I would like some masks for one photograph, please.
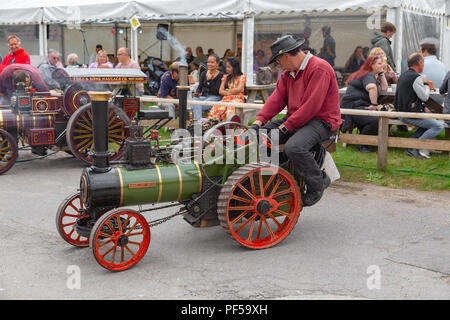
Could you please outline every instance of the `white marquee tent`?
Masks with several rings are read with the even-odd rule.
[[[282,0],[278,1],[260,0],[224,0],[220,1],[202,0],[191,2],[176,0],[137,0],[131,1],[117,0],[24,0],[19,2],[8,2],[0,4],[0,24],[22,24],[55,23],[66,22],[72,18],[80,19],[80,22],[100,22],[126,20],[137,13],[143,19],[162,19],[166,20],[231,17],[242,18],[249,15],[294,13],[326,11],[331,12],[337,10],[341,11],[363,9],[374,7],[399,8],[410,10],[426,14],[441,15],[445,14],[445,0],[380,0],[375,2],[370,0],[344,0],[340,1],[320,0]]]
[[[126,22],[135,15],[142,21],[146,20],[155,21],[187,21],[220,20],[230,19],[243,21],[242,41],[243,69],[247,75],[253,74],[253,48],[255,29],[255,18],[262,17],[271,17],[294,16],[308,13],[321,14],[335,14],[358,11],[367,13],[371,10],[383,10],[386,20],[394,23],[397,27],[397,32],[393,42],[397,65],[402,61],[402,41],[398,41],[409,31],[403,28],[405,19],[413,19],[407,22],[416,23],[415,19],[422,16],[436,18],[440,26],[439,39],[441,58],[450,68],[450,29],[449,24],[450,0],[379,0],[375,2],[370,0],[344,0],[340,1],[320,0],[281,0],[277,1],[269,0],[223,0],[219,1],[205,0],[188,1],[178,0],[136,0],[132,1],[116,0],[23,0],[19,2],[8,2],[0,4],[0,25],[11,25],[32,24],[39,25],[40,54],[44,55],[47,50],[46,38],[44,34],[46,24],[72,24]],[[137,58],[137,33],[132,31],[131,46],[133,56]]]

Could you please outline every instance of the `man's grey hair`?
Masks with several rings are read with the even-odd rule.
[[[76,53],[72,53],[67,56],[67,62],[69,65],[73,64],[78,63],[78,59],[79,59],[78,55]]]
[[[57,50],[51,49],[49,49],[48,54],[49,57],[52,53],[57,53],[59,56],[60,54]]]

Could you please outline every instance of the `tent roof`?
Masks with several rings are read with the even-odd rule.
[[[371,8],[395,8],[400,7],[411,10],[424,13],[441,15],[445,13],[445,6],[446,0],[379,0],[375,1],[371,0],[347,0],[341,1],[319,0],[304,0],[300,1],[296,0],[282,0],[278,1],[268,0],[251,0],[251,10],[257,14],[299,13],[333,11],[364,10]]]
[[[379,0],[375,2],[371,0],[342,0],[338,1],[322,0],[281,0],[277,1],[269,0],[223,0],[219,1],[203,0],[190,1],[180,0],[136,0],[132,1],[118,0],[23,0],[19,2],[5,2],[0,5],[0,24],[36,24],[41,22],[50,23],[60,23],[67,22],[78,23],[124,21],[136,15],[142,19],[164,19],[168,20],[199,19],[209,19],[242,18],[248,14],[264,15],[271,14],[344,11],[348,10],[367,9],[373,7],[394,8],[401,7],[420,12],[431,14],[445,14],[445,0]]]

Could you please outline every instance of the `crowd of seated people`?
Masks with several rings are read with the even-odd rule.
[[[11,79],[12,75],[15,71],[22,70],[27,73],[37,91],[62,90],[61,83],[55,76],[55,71],[64,68],[117,68],[128,68],[141,69],[138,63],[131,58],[131,53],[129,49],[124,47],[117,50],[117,56],[109,55],[100,44],[96,46],[96,50],[91,57],[92,62],[88,65],[80,63],[77,53],[69,53],[66,59],[66,65],[63,64],[60,53],[53,49],[49,49],[47,56],[36,67],[32,66],[30,56],[21,46],[21,39],[16,35],[10,35],[7,39],[9,53],[0,61],[0,76],[3,82]],[[8,103],[9,97],[11,87],[7,84],[2,84],[0,94],[0,104]],[[144,84],[139,82],[136,86],[138,96],[144,94]]]
[[[424,43],[420,45],[421,52],[412,53],[408,57],[408,70],[404,72],[398,77],[392,68],[387,62],[386,56],[381,48],[373,48],[364,64],[348,78],[346,92],[341,99],[341,108],[351,109],[372,110],[379,109],[379,99],[381,91],[386,90],[390,84],[396,86],[391,88],[395,93],[393,104],[394,110],[401,112],[431,113],[433,102],[429,95],[435,85],[441,95],[449,92],[450,82],[450,74],[436,56],[436,46],[431,43]],[[432,139],[439,135],[445,128],[443,121],[434,119],[412,118],[400,118],[401,122],[418,127],[410,137],[420,139]],[[378,117],[347,115],[343,117],[344,121],[343,132],[355,125],[359,130],[361,134],[378,135]],[[419,159],[425,159],[430,158],[430,151],[416,148],[410,148],[405,151],[406,155]],[[434,97],[434,103],[443,104],[443,113],[450,113],[450,98]],[[358,145],[356,150],[363,152],[374,152],[373,148]]]
[[[406,110],[405,105],[414,105],[419,107],[407,111],[420,112],[431,112],[425,105],[430,96],[430,87],[436,87],[442,95],[450,91],[450,73],[436,57],[436,46],[432,43],[421,43],[420,52],[410,55],[408,62],[408,70],[401,75],[395,72],[390,51],[386,53],[382,48],[389,44],[396,27],[386,23],[380,32],[375,32],[372,38],[372,45],[381,45],[373,48],[357,46],[345,64],[344,71],[351,74],[346,82],[347,88],[341,100],[341,107],[346,108],[366,110],[375,110],[379,104],[380,93],[392,85],[397,85],[394,103],[395,110]],[[235,102],[244,102],[244,93],[246,78],[241,69],[239,56],[234,55],[232,49],[227,49],[220,58],[213,49],[209,49],[208,54],[204,54],[202,46],[197,46],[194,55],[191,48],[187,46],[185,59],[188,64],[191,84],[198,84],[193,94],[193,100],[211,101],[211,106],[195,105],[192,108],[194,120],[206,115],[211,118],[224,119],[229,115],[235,113],[235,109],[231,107],[214,106],[214,101]],[[68,54],[64,67],[58,51],[50,49],[47,57],[38,66],[36,70],[28,71],[35,78],[37,73],[48,90],[60,89],[58,82],[51,77],[57,68],[140,68],[139,64],[131,58],[131,54],[129,48],[118,48],[116,56],[108,54],[99,43],[91,57],[93,61],[87,65],[81,64],[76,53]],[[0,62],[0,75],[5,68],[12,64],[29,65],[31,60],[28,54],[21,46],[20,38],[12,34],[8,39],[9,53]],[[158,96],[164,98],[177,98],[177,91],[179,64],[176,60],[162,77]],[[412,136],[421,139],[435,138],[443,129],[443,121],[421,121],[405,118],[403,122],[419,127]],[[361,134],[378,135],[378,118],[366,116],[350,116],[345,119],[345,126],[357,126]],[[329,28],[323,28],[324,44],[322,55],[335,56],[333,42]],[[254,71],[269,64],[263,49],[257,49],[254,54]],[[450,98],[432,96],[436,103],[443,105],[443,113],[450,113]],[[407,150],[406,154],[421,159],[430,157],[427,150]],[[159,104],[163,108],[169,110],[170,116],[175,117],[175,105]],[[356,150],[363,152],[372,152],[375,150],[369,146],[359,145]],[[141,83],[136,85],[138,95],[144,94],[144,85]],[[408,97],[403,96],[408,91]],[[37,84],[42,82],[36,79]]]
[[[189,83],[197,85],[192,94],[194,100],[212,102],[210,106],[200,105],[192,105],[192,118],[197,120],[205,116],[211,118],[224,119],[228,116],[235,113],[235,109],[231,107],[226,107],[214,106],[214,101],[235,102],[244,102],[244,91],[246,79],[242,72],[240,65],[240,58],[234,55],[232,49],[227,49],[221,57],[214,53],[214,49],[210,48],[207,55],[203,54],[203,50],[200,46],[196,48],[196,56],[192,55],[192,50],[189,46],[186,49],[185,61],[188,65]],[[177,86],[179,79],[179,66],[184,57],[178,57],[170,66],[170,70],[165,72],[161,77],[160,86],[156,97],[165,98],[178,98]],[[176,106],[171,103],[157,103],[160,108],[169,111],[169,114],[173,119],[176,115]]]
[[[232,55],[232,51],[227,49],[222,59],[210,50],[205,62],[197,60],[194,57],[189,64],[190,79],[195,81],[198,85],[193,93],[193,100],[204,101],[212,101],[211,105],[207,106],[201,105],[193,105],[192,108],[193,113],[192,118],[197,120],[203,117],[207,113],[208,118],[214,118],[219,120],[223,120],[237,111],[232,107],[213,106],[215,101],[230,102],[244,102],[244,93],[246,78],[242,72],[239,59]],[[159,90],[157,96],[161,98],[177,98],[178,94],[177,89],[179,78],[180,59],[177,59],[171,66],[169,71],[165,72],[162,76]],[[175,105],[171,103],[158,103],[159,107],[168,111],[170,116],[174,118],[176,116]],[[197,55],[203,52],[197,48]]]

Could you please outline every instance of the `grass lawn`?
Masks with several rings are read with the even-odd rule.
[[[450,158],[448,150],[438,154],[431,153],[430,159],[420,160],[408,156],[404,154],[405,149],[397,148],[389,148],[388,153],[388,166],[386,171],[380,171],[376,169],[377,165],[377,153],[363,153],[355,151],[355,145],[349,145],[345,148],[342,147],[342,143],[338,143],[336,152],[332,154],[334,160],[341,174],[341,180],[345,181],[354,182],[371,183],[376,185],[402,189],[408,188],[429,191],[450,191]],[[397,136],[408,136],[408,133],[392,131]],[[437,138],[444,139],[444,132]]]

